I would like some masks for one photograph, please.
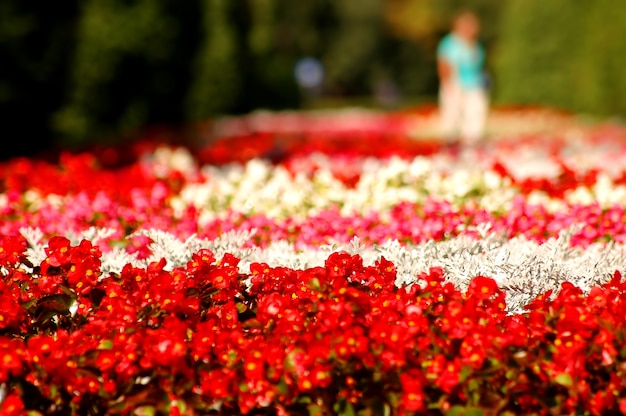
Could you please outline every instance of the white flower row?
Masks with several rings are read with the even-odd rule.
[[[200,222],[201,226],[231,210],[247,214],[263,214],[276,219],[294,218],[301,219],[337,206],[343,215],[377,213],[383,214],[400,202],[421,203],[428,199],[450,202],[455,205],[472,202],[489,211],[508,211],[520,190],[507,178],[503,178],[492,170],[493,161],[501,161],[517,180],[528,178],[555,178],[563,172],[553,156],[539,147],[519,145],[514,151],[496,147],[478,152],[467,148],[455,159],[444,153],[428,157],[417,157],[411,160],[366,158],[347,162],[360,178],[354,187],[347,186],[336,177],[335,172],[342,172],[344,161],[318,154],[312,155],[299,161],[303,169],[294,174],[281,165],[275,166],[264,160],[255,159],[243,164],[234,164],[223,166],[199,166],[189,151],[179,148],[162,147],[142,158],[144,167],[158,177],[166,177],[172,170],[183,173],[188,182],[179,194],[168,200],[177,216],[182,216],[189,205],[195,206],[201,213]],[[589,187],[581,186],[567,193],[564,198],[550,198],[540,188],[528,196],[529,203],[544,205],[550,212],[566,209],[568,204],[599,204],[603,207],[626,204],[626,186],[614,183],[626,162],[624,152],[608,145],[596,146],[573,141],[572,145],[563,147],[561,151],[562,159],[582,173],[590,169],[597,169],[601,171],[595,184]],[[49,195],[43,199],[36,190],[30,190],[23,195],[31,211],[36,211],[45,205],[57,207],[71,203],[73,196]],[[0,193],[0,208],[8,203],[6,195]],[[316,166],[315,174],[310,174],[310,165]]]
[[[562,282],[569,281],[587,292],[594,286],[606,282],[616,270],[626,271],[625,246],[617,244],[602,245],[595,244],[583,249],[572,247],[569,240],[575,229],[564,230],[558,238],[539,244],[521,237],[509,238],[504,235],[492,233],[488,224],[477,227],[480,239],[462,236],[442,241],[431,241],[406,247],[393,239],[372,247],[361,245],[357,237],[348,245],[331,245],[299,252],[288,242],[278,241],[263,249],[257,247],[243,248],[253,233],[228,233],[215,240],[199,239],[193,236],[182,242],[167,232],[156,230],[145,230],[138,233],[152,238],[151,250],[153,255],[143,261],[121,250],[115,250],[102,254],[103,277],[112,272],[120,272],[125,264],[129,263],[137,267],[145,267],[152,262],[165,258],[169,269],[187,264],[193,254],[202,248],[211,249],[219,260],[225,253],[231,253],[242,260],[239,265],[241,273],[248,274],[252,263],[266,263],[272,267],[281,266],[299,270],[322,265],[332,252],[343,251],[362,256],[365,266],[372,265],[382,257],[394,263],[397,269],[396,285],[408,285],[418,283],[417,275],[434,267],[442,267],[447,278],[463,291],[474,276],[493,277],[507,294],[508,312],[521,313],[525,305],[536,296],[550,289],[558,290]],[[46,258],[40,232],[31,228],[21,230],[31,245],[27,254],[34,265]],[[110,234],[108,230],[91,229],[82,234],[68,236],[75,245],[84,237],[90,237],[94,243]]]
[[[359,164],[360,179],[354,187],[347,186],[332,173],[340,167],[333,166],[333,158],[315,154],[312,158],[318,168],[311,177],[300,171],[293,175],[284,166],[274,166],[266,161],[255,159],[243,165],[234,164],[222,167],[206,166],[201,169],[206,181],[202,183],[190,183],[170,202],[179,217],[187,206],[192,205],[201,210],[201,224],[232,210],[246,214],[264,214],[272,218],[282,219],[291,217],[304,218],[336,205],[344,215],[373,213],[383,213],[401,202],[421,203],[429,198],[459,205],[472,201],[488,211],[510,211],[514,199],[520,191],[509,178],[503,178],[491,169],[492,163],[475,159],[476,155],[466,155],[455,161],[444,155],[433,157],[417,157],[411,160],[396,158],[385,160],[371,158],[363,159]],[[616,184],[609,173],[601,173],[592,187],[581,186],[567,193],[564,199],[549,197],[543,190],[536,190],[529,195],[529,203],[545,205],[551,211],[564,210],[568,204],[591,204],[596,202],[604,207],[626,204],[626,186]],[[529,177],[552,178],[560,174],[560,168],[549,158],[533,160],[529,155],[521,158],[501,158],[517,178]]]

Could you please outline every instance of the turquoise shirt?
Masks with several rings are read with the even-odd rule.
[[[484,56],[485,54],[483,48],[478,44],[470,45],[456,35],[452,33],[445,36],[438,45],[437,54],[439,58],[444,60],[450,64],[458,82],[462,88],[466,89],[481,88],[485,87],[485,82],[483,70]]]

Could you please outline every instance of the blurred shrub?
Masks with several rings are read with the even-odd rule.
[[[154,101],[171,92],[171,73],[168,69],[176,44],[177,22],[167,15],[166,2],[157,2],[150,0],[139,0],[129,3],[113,0],[83,0],[77,27],[76,47],[69,75],[69,85],[66,103],[52,118],[53,130],[72,141],[78,141],[95,131],[105,134],[116,134],[138,128],[149,120]]]
[[[6,157],[27,152],[41,145],[49,145],[51,141],[49,119],[49,115],[62,105],[67,87],[67,74],[70,68],[73,54],[74,27],[75,17],[78,13],[78,0],[70,0],[59,2],[35,2],[26,2],[18,0],[0,0],[0,121],[0,135],[3,145],[0,157]]]
[[[626,114],[626,43],[626,6],[605,0],[590,2],[573,2],[566,0],[509,0],[501,20],[499,41],[495,59],[495,72],[497,76],[497,98],[502,102],[551,105],[572,110],[604,115]]]
[[[52,144],[79,145],[93,139],[118,138],[149,124],[177,125],[222,114],[245,113],[257,108],[297,108],[303,102],[294,78],[294,65],[308,55],[322,61],[326,75],[322,90],[326,97],[368,97],[384,89],[406,97],[435,98],[438,86],[435,61],[436,42],[448,31],[453,14],[461,8],[474,9],[484,22],[481,36],[488,50],[487,64],[495,79],[494,98],[501,102],[544,104],[601,114],[623,114],[626,109],[626,53],[626,8],[604,0],[588,3],[563,0],[509,0],[501,3],[490,0],[311,0],[298,2],[285,0],[68,0],[59,3],[0,0],[0,112],[6,137],[26,150]]]

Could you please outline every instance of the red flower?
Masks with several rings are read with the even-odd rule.
[[[373,274],[373,281],[369,283],[369,288],[375,291],[386,290],[391,290],[395,285],[396,273],[397,273],[395,265],[391,262],[387,260],[382,256],[379,260],[376,261],[375,266],[376,273]]]
[[[418,369],[414,369],[403,372],[400,376],[400,381],[402,388],[402,404],[405,410],[415,412],[424,410],[424,405],[426,397],[423,388],[425,381],[423,374]]]
[[[54,236],[49,240],[48,245],[45,250],[47,257],[44,261],[44,263],[50,266],[59,267],[64,265],[68,263],[70,258],[70,240],[64,237],[60,236]],[[47,272],[43,270],[45,264],[42,264],[42,272],[45,273]]]
[[[71,377],[71,382],[66,384],[66,389],[76,394],[75,392],[81,395],[90,394],[96,394],[99,390],[102,385],[97,376],[91,373],[84,371],[79,370],[78,372]]]
[[[239,289],[239,283],[238,279],[239,273],[238,267],[239,259],[232,255],[233,254],[226,253],[221,260],[217,262],[217,265],[208,272],[208,281],[216,288],[224,290],[226,291],[223,293],[218,293],[217,299],[221,300],[230,299],[233,293],[230,291],[235,291]]]
[[[0,337],[0,384],[7,382],[10,376],[19,376],[23,374],[24,370],[24,363],[23,359],[24,351],[24,346],[23,342],[15,338]]]
[[[10,267],[23,262],[25,258],[24,252],[26,251],[27,243],[24,237],[20,235],[16,236],[12,236],[0,235],[0,266]]]
[[[332,381],[332,367],[327,364],[317,364],[312,366],[312,368],[308,369],[297,377],[298,389],[302,392],[307,392],[316,389],[328,387]]]
[[[556,348],[555,361],[571,363],[570,360],[582,352],[587,347],[587,339],[578,333],[573,334],[568,331],[558,335],[553,344]]]
[[[209,271],[214,265],[216,259],[211,251],[207,249],[201,249],[192,255],[192,259],[187,265],[187,270],[192,273],[204,272],[205,273]]]
[[[471,280],[467,292],[468,295],[480,299],[485,300],[490,298],[498,292],[500,291],[494,279],[488,277],[478,276]]]
[[[208,362],[211,358],[211,354],[216,338],[216,334],[220,329],[215,318],[200,323],[196,326],[196,330],[193,334],[190,344],[190,355],[194,361],[204,361]]]
[[[471,329],[473,325],[473,320],[468,317],[462,303],[453,299],[447,303],[443,311],[443,315],[437,322],[443,332],[452,338],[464,338]]]
[[[591,289],[587,297],[587,302],[589,305],[599,309],[604,307],[607,303],[607,291],[599,287],[595,286],[591,288]]]
[[[174,317],[166,317],[162,327],[155,330],[148,329],[145,333],[144,344],[144,356],[139,363],[145,368],[148,369],[158,366],[168,367],[168,371],[176,373],[181,372],[186,372],[188,369],[186,357],[188,353],[186,324]]]
[[[303,381],[306,377],[310,370],[311,364],[311,356],[307,354],[300,348],[296,348],[289,351],[286,356],[285,369],[293,376],[297,379]],[[309,382],[303,384],[299,387],[308,390],[314,386]]]
[[[335,338],[333,343],[332,350],[337,357],[341,359],[348,359],[351,357],[355,357],[361,359],[365,356],[369,349],[369,339],[364,334],[363,328],[359,325],[351,325]]]
[[[332,253],[325,262],[325,267],[327,271],[329,279],[333,281],[339,278],[347,279],[351,275],[353,271],[357,270],[360,271],[363,267],[362,258],[358,255],[353,256],[343,250],[342,252]]]
[[[72,355],[81,355],[80,346],[76,344],[75,340],[71,340],[67,332],[59,329],[53,336],[41,335],[36,335],[28,339],[25,357],[28,364],[33,368],[39,368],[43,370],[42,373],[51,378],[48,382],[64,383],[72,378],[76,371],[76,362]]]
[[[67,277],[70,287],[74,288],[78,294],[84,295],[90,292],[96,285],[98,281],[100,265],[100,260],[98,259],[87,258],[76,264],[72,264],[67,273]]]
[[[115,367],[117,359],[120,353],[117,351],[103,349],[98,351],[98,355],[96,361],[96,366],[101,372],[106,373],[110,371]]]
[[[272,281],[273,280],[270,275],[269,277],[270,269],[269,265],[262,263],[253,263],[250,265],[251,279],[251,287],[248,293],[256,295],[264,288],[266,280]]]
[[[580,303],[584,298],[583,294],[582,289],[576,286],[569,281],[561,282],[561,288],[559,292],[557,297],[554,302],[557,305],[568,303]]]
[[[237,307],[234,301],[231,301],[224,304],[215,306],[207,310],[206,315],[208,319],[215,318],[219,323],[220,328],[223,329],[232,330],[240,327],[241,324],[239,320]]]
[[[441,267],[431,267],[428,273],[423,272],[418,275],[418,279],[426,282],[427,290],[432,290],[441,287],[445,278],[443,270]]]
[[[443,368],[443,370],[435,382],[438,387],[445,393],[450,394],[453,390],[460,382],[460,377],[461,367],[459,359],[455,358],[454,360],[447,362]]]
[[[63,276],[56,274],[52,275],[42,274],[36,281],[39,291],[44,295],[49,295],[61,293],[61,287],[64,282]],[[42,271],[44,268],[42,265]]]
[[[121,382],[127,382],[136,377],[139,372],[138,362],[139,360],[139,350],[145,343],[142,336],[137,333],[129,335],[125,333],[120,333],[115,336],[113,340],[113,348],[114,348],[116,360],[115,371],[117,379]]]
[[[21,294],[19,289],[13,285],[7,285],[4,281],[0,280],[0,329],[8,328],[12,328],[16,329],[19,328],[26,315],[25,309],[21,306],[20,301]]]
[[[28,356],[31,363],[42,364],[52,353],[55,347],[55,343],[52,337],[44,335],[37,335],[28,339],[27,350]]]
[[[108,322],[109,325],[116,325],[123,326],[132,325],[137,322],[138,312],[136,307],[128,298],[118,297],[105,297],[96,312],[91,316],[90,320],[102,320]]]
[[[248,380],[257,380],[265,378],[265,365],[264,354],[260,351],[255,349],[251,349],[245,353],[242,360],[244,369],[244,374]]]
[[[475,332],[472,336],[469,336],[464,339],[461,345],[460,350],[461,359],[463,363],[479,370],[482,366],[486,357],[486,354],[483,337]]]
[[[264,407],[270,403],[272,399],[272,395],[266,382],[260,380],[255,381],[250,381],[246,383],[243,383],[238,386],[237,397],[237,404],[239,408],[239,414],[244,415],[248,414],[256,407],[262,403]]]
[[[13,388],[3,401],[0,401],[0,413],[5,416],[20,416],[25,414],[25,406],[17,390]]]
[[[133,267],[131,264],[126,264],[123,268],[120,277],[122,280],[124,289],[128,290],[132,293],[138,295],[142,295],[148,285],[148,281],[147,272],[145,269]]]
[[[292,303],[293,301],[290,297],[274,292],[260,298],[257,307],[257,318],[263,325],[273,319],[277,319],[282,317],[282,313],[288,304]]]
[[[234,390],[234,385],[236,378],[235,372],[229,369],[222,368],[205,371],[199,371],[199,389],[203,395],[214,400],[233,398]]]

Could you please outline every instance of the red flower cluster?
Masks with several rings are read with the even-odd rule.
[[[67,284],[68,288],[80,295],[84,295],[90,292],[97,284],[101,265],[99,248],[92,246],[91,242],[84,240],[77,247],[71,247],[68,238],[56,236],[50,239],[46,251],[47,257],[40,266],[39,270],[40,276],[36,281],[36,287],[30,288],[31,292],[51,295],[61,293],[63,283]]]
[[[141,407],[157,412],[207,413],[213,409],[221,414],[321,414],[389,411],[396,414],[446,413],[455,409],[478,409],[485,413],[532,414],[605,414],[619,412],[626,404],[626,323],[626,284],[618,273],[610,282],[586,295],[567,282],[555,297],[549,292],[532,301],[524,315],[510,316],[505,313],[505,296],[490,277],[475,277],[465,293],[457,290],[438,268],[417,276],[423,285],[397,288],[395,266],[382,257],[374,266],[364,266],[361,258],[342,252],[330,254],[324,267],[296,270],[252,264],[250,276],[238,273],[238,259],[229,254],[218,260],[207,249],[196,253],[186,266],[165,271],[165,260],[140,269],[127,265],[120,274],[100,275],[99,251],[86,241],[72,247],[64,237],[49,240],[46,260],[30,270],[23,262],[24,245],[6,237],[4,249],[20,260],[4,262],[0,293],[3,304],[0,326],[0,382],[7,393],[0,404],[3,414],[19,414],[24,409],[48,413],[58,408],[79,414],[123,413]]]

